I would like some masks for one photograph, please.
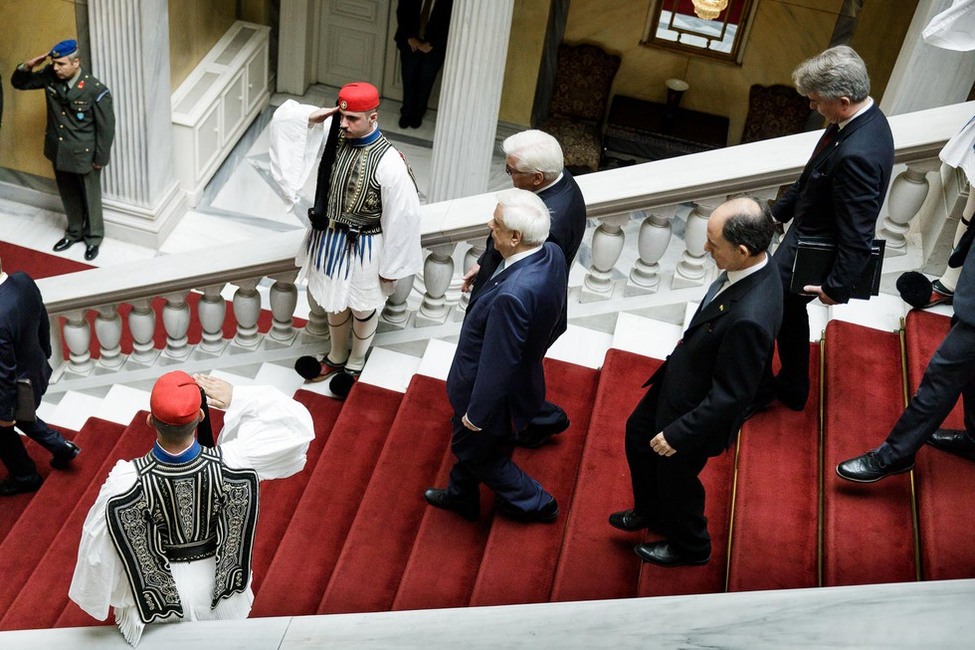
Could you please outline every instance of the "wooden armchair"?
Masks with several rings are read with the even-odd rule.
[[[740,142],[745,143],[799,133],[803,131],[810,112],[808,100],[799,94],[794,87],[779,84],[768,86],[756,84],[751,86],[749,94],[749,107]]]
[[[547,119],[539,128],[549,133],[558,140],[562,147],[566,166],[574,173],[584,173],[598,170],[602,154],[601,134],[606,115],[612,84],[622,59],[617,55],[610,54],[597,46],[588,44],[572,45],[562,43],[559,47],[556,68],[555,85]]]

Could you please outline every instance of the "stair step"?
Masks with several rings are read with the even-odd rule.
[[[581,457],[590,423],[590,406],[595,396],[600,374],[595,370],[546,358],[547,399],[565,409],[570,421],[570,428],[539,449],[517,449],[512,457],[515,463],[544,486],[557,499],[561,510],[560,517],[550,525],[528,525],[496,517],[487,543],[470,603],[475,606],[547,602],[550,596],[568,514],[572,507]],[[521,549],[513,554],[510,549]]]
[[[139,449],[146,449],[145,437],[116,423],[91,417],[76,439],[83,451],[67,470],[53,473],[38,492],[0,548],[0,612],[4,612],[0,625],[1,629],[15,629],[49,627],[54,623],[67,600],[67,589],[75,564],[82,523],[99,490],[102,481],[118,458],[126,457],[131,446],[142,445]]]
[[[269,565],[260,589],[256,593],[252,616],[310,615],[316,612],[352,523],[402,399],[400,394],[367,384],[357,383],[344,403],[306,485],[292,518]]]
[[[728,591],[812,587],[818,585],[819,431],[819,390],[813,389],[803,412],[792,411],[776,401],[769,409],[755,415],[743,425],[738,445],[737,474],[729,565]],[[820,345],[812,344],[810,351],[810,386],[819,387]]]
[[[888,478],[874,484],[854,484],[839,478],[834,471],[838,463],[877,447],[885,438],[905,405],[899,335],[839,321],[831,321],[826,330],[825,349],[825,385],[823,535],[823,586],[832,586],[916,580],[914,530],[910,476],[906,474]]]
[[[300,389],[294,396],[296,400],[306,406],[312,415],[316,438],[309,444],[305,469],[286,479],[263,481],[260,487],[260,500],[261,508],[256,531],[252,564],[253,578],[252,587],[255,593],[259,591],[282,539],[291,523],[304,491],[318,463],[342,408],[342,402]]]
[[[443,382],[417,374],[403,399],[361,502],[326,591],[318,608],[318,613],[338,613],[388,610],[392,605],[427,504],[422,497],[423,491],[433,484],[449,443],[451,410]]]
[[[632,507],[632,491],[623,443],[626,420],[646,391],[641,386],[662,362],[612,348],[607,353],[600,374],[571,510],[567,513],[566,529],[555,575],[551,597],[552,601],[584,600],[631,597],[636,596],[640,562],[632,552],[632,547],[642,539],[639,534],[620,531],[608,525],[607,518],[611,512]]]
[[[924,446],[918,453],[914,475],[917,495],[919,534],[921,554],[922,577],[926,580],[975,578],[975,554],[971,550],[971,531],[975,530],[975,484],[972,480],[972,463],[962,458]],[[913,395],[932,355],[950,328],[949,318],[924,311],[915,310],[908,313],[905,332],[908,367],[909,392]],[[947,428],[964,429],[963,403],[961,398],[941,426]]]
[[[2,543],[10,531],[15,525],[22,514],[27,508],[37,493],[35,492],[3,497],[2,506],[0,510],[0,545]],[[35,462],[37,472],[46,480],[52,472],[49,462],[50,454],[44,448],[25,436],[20,436],[28,453]],[[53,427],[61,432],[66,439],[73,439],[77,434],[72,431],[65,430],[58,427]]]

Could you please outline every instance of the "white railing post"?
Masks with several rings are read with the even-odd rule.
[[[621,254],[625,243],[625,235],[622,230],[622,226],[628,222],[630,217],[628,213],[599,218],[600,224],[594,232],[591,246],[592,258],[592,263],[584,279],[580,295],[580,301],[584,303],[608,299],[612,297],[614,285],[612,279],[613,269]]]
[[[910,228],[910,221],[917,215],[929,193],[930,185],[926,174],[931,171],[937,171],[940,167],[940,160],[932,159],[908,164],[906,169],[895,177],[891,183],[887,204],[887,214],[883,219],[878,235],[886,241],[885,255],[890,256],[905,255],[907,246],[906,235]]]
[[[186,358],[190,353],[187,334],[190,322],[190,310],[186,300],[189,290],[164,295],[165,301],[162,312],[162,320],[167,336],[167,344],[163,355],[169,358],[181,360]]]
[[[128,360],[144,365],[152,365],[161,352],[154,347],[154,337],[156,325],[156,313],[152,307],[152,297],[131,300],[132,308],[128,316],[129,329],[133,339],[133,351]]]
[[[306,290],[306,297],[309,308],[309,317],[304,329],[305,334],[318,338],[328,339],[329,333],[327,319],[327,315],[324,309],[319,305],[310,292]]]
[[[203,289],[203,294],[197,306],[198,317],[200,321],[202,331],[200,343],[197,348],[197,352],[209,355],[220,355],[228,344],[223,335],[223,327],[226,317],[226,302],[221,294],[225,284],[209,285]]]
[[[69,351],[69,369],[74,373],[84,375],[88,374],[95,365],[90,355],[91,331],[87,316],[88,309],[81,309],[68,312],[64,314],[66,320],[63,330],[65,342]]]
[[[486,249],[486,240],[483,236],[472,240],[468,240],[470,247],[465,253],[462,271],[462,275],[466,273],[479,259]],[[470,298],[470,291],[462,292],[457,306],[458,320],[463,320]]]
[[[629,275],[629,279],[624,290],[624,296],[642,295],[657,292],[660,282],[660,260],[664,254],[670,242],[672,234],[671,219],[650,212],[644,219],[640,227],[638,239],[638,247],[639,257],[635,263]],[[633,213],[635,217],[640,213]]]
[[[116,305],[104,305],[97,308],[97,315],[94,325],[95,335],[100,347],[98,365],[106,368],[117,369],[124,363],[125,358],[121,353],[122,320],[118,313]]]
[[[445,321],[450,309],[446,301],[445,295],[453,276],[454,266],[452,255],[456,244],[452,243],[431,247],[424,264],[423,281],[426,289],[415,322],[417,326],[442,325]]]
[[[415,275],[411,275],[397,280],[392,294],[388,297],[381,315],[383,320],[387,323],[401,329],[405,326],[409,318],[407,310],[407,301],[412,291]]]
[[[298,293],[294,281],[297,274],[297,270],[289,272],[270,276],[274,281],[270,289],[269,298],[272,315],[272,325],[267,337],[277,344],[286,346],[291,344],[297,336],[297,332],[293,326],[293,318],[297,304]]]
[[[234,282],[238,288],[233,297],[233,307],[235,319],[237,323],[237,331],[233,343],[238,346],[249,349],[254,349],[259,345],[260,341],[257,324],[261,307],[260,295],[256,288],[260,279],[252,279]]]
[[[672,287],[676,289],[703,285],[707,275],[705,246],[707,235],[707,220],[711,212],[725,200],[723,196],[716,199],[707,199],[694,201],[693,208],[687,217],[684,236],[685,246],[681,261],[676,266]]]

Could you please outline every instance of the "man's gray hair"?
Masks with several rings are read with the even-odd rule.
[[[533,246],[540,245],[546,241],[549,235],[551,216],[549,210],[538,196],[530,191],[512,188],[497,193],[496,197],[502,208],[504,225],[507,229],[520,232],[524,243]]]
[[[516,171],[525,172],[541,172],[546,181],[550,182],[556,179],[562,171],[564,164],[563,152],[557,140],[551,135],[540,130],[531,129],[520,132],[506,138],[502,144],[502,149],[506,156],[511,156],[517,160]]]
[[[794,71],[792,77],[799,93],[807,97],[812,93],[820,94],[824,99],[837,99],[846,95],[856,105],[868,97],[870,90],[870,80],[865,63],[855,51],[848,46],[843,45],[831,48],[801,63]]]

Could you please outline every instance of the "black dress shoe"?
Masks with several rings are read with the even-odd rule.
[[[539,510],[530,512],[522,510],[502,499],[497,499],[496,506],[498,513],[508,518],[518,521],[528,523],[549,523],[553,522],[557,519],[559,512],[559,508],[555,497]]]
[[[704,556],[691,555],[674,549],[668,541],[663,540],[657,542],[637,544],[634,548],[635,553],[641,560],[666,567],[673,567],[687,565],[702,565],[708,563],[710,559],[710,553]]]
[[[928,444],[938,449],[961,457],[971,461],[975,461],[975,444],[965,430],[949,429],[938,429],[927,441]]]
[[[76,456],[77,457],[81,450],[76,444],[71,441],[65,441],[65,445],[54,453],[50,462],[51,466],[57,469],[66,469]]]
[[[809,390],[809,385],[799,386],[788,384],[777,379],[776,382],[776,395],[778,400],[788,408],[795,411],[803,411],[808,400]]]
[[[544,425],[534,425],[530,424],[523,429],[517,436],[515,442],[516,446],[525,448],[534,449],[542,446],[547,443],[550,438],[563,432],[570,426],[570,422],[567,417],[563,417],[556,423]]]
[[[26,480],[19,480],[14,478],[10,478],[0,481],[0,496],[11,496],[24,493],[36,492],[42,485],[43,479],[40,475],[35,473],[32,477]]]
[[[643,515],[636,512],[632,509],[615,512],[609,516],[609,524],[618,529],[630,532],[646,529],[659,533],[662,527],[659,521]]]
[[[399,119],[398,124],[401,129],[409,128],[410,124],[410,120],[405,116],[401,116]]]
[[[458,499],[451,497],[448,493],[446,489],[430,488],[424,492],[424,499],[431,505],[435,507],[451,511],[470,521],[476,521],[479,516],[479,504],[462,502]]]
[[[84,256],[85,260],[91,261],[97,257],[99,252],[99,245],[95,244],[87,245],[86,250]]]
[[[70,247],[74,244],[80,241],[79,239],[73,239],[68,237],[64,237],[57,242],[53,247],[53,251],[58,252],[64,251]]]
[[[914,458],[889,464],[883,463],[877,456],[875,451],[870,451],[862,455],[842,462],[836,467],[836,474],[846,480],[862,483],[872,483],[889,476],[908,472],[914,468]]]

